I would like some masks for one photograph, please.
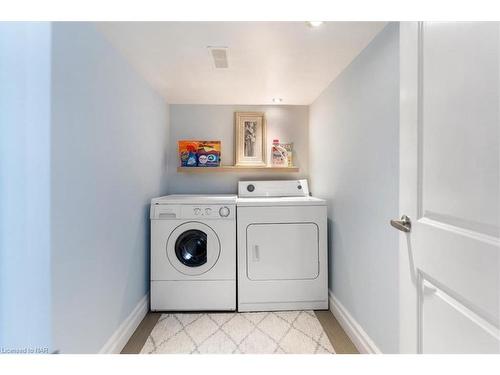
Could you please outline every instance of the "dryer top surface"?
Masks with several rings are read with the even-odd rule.
[[[326,205],[326,201],[322,199],[314,197],[309,196],[305,197],[268,197],[242,198],[240,197],[236,199],[237,206],[248,206],[259,207],[263,206],[267,207],[272,206],[321,206]]]

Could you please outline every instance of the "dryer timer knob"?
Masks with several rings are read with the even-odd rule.
[[[230,212],[229,208],[224,206],[219,209],[219,213],[221,217],[225,217],[229,216]]]

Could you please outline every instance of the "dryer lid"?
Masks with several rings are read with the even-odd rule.
[[[322,199],[308,196],[309,197],[255,197],[257,198],[249,197],[237,198],[237,206],[258,207],[281,206],[322,206],[326,205],[326,201]]]

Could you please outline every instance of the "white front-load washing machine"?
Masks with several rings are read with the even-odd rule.
[[[286,181],[239,181],[237,205],[238,247],[238,311],[258,311],[324,309],[328,309],[328,269],[327,246],[327,208],[324,200],[309,196],[307,180],[290,180]]]
[[[150,209],[151,229],[151,311],[236,310],[236,222],[235,195],[169,195],[152,200]]]

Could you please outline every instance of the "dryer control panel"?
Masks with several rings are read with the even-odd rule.
[[[308,183],[306,179],[300,180],[289,180],[267,181],[239,181],[238,186],[238,196],[240,197],[306,197],[310,195],[309,192]]]

